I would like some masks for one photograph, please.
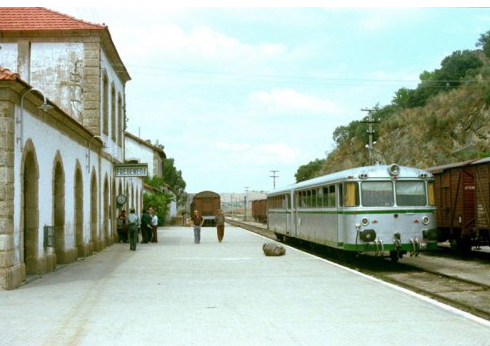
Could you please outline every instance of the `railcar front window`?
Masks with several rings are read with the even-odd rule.
[[[402,206],[426,206],[426,199],[425,182],[421,181],[396,181],[396,193],[397,205]]]
[[[362,195],[362,202],[363,206],[373,207],[386,206],[394,206],[393,186],[391,182],[387,181],[385,182],[381,181],[379,182],[363,182],[361,187]]]
[[[351,207],[358,206],[359,204],[358,191],[358,187],[357,183],[353,182],[349,182],[345,183],[345,195],[344,197],[345,201],[344,205],[347,207]]]

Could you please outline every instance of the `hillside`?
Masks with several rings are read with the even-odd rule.
[[[376,106],[372,113],[373,119],[381,121],[373,126],[376,132],[374,136],[373,162],[398,164],[424,168],[477,158],[490,156],[490,62],[489,58],[490,42],[489,31],[479,39],[484,50],[458,51],[447,57],[441,63],[441,68],[431,72],[424,71],[421,75],[421,84],[414,90],[401,89],[396,92],[392,104],[382,107]],[[347,125],[338,127],[334,132],[336,147],[328,156],[326,160],[317,160],[300,167],[296,175],[297,182],[333,172],[359,166],[369,165],[367,124],[361,122],[368,120],[367,116],[359,121],[354,121]]]

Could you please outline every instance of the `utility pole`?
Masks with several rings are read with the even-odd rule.
[[[367,123],[368,125],[368,129],[367,133],[369,134],[369,143],[367,147],[369,151],[369,164],[372,165],[373,163],[373,135],[375,132],[373,129],[373,124],[377,123],[381,123],[380,122],[379,120],[373,120],[372,116],[372,112],[376,110],[374,109],[361,109],[361,111],[367,111],[368,113],[368,121],[361,121],[361,123]]]
[[[279,176],[275,174],[279,172],[280,171],[274,170],[269,171],[273,174],[269,177],[272,177],[273,179],[273,187],[275,191],[276,186],[275,181],[276,183],[276,178],[280,177]]]
[[[245,187],[244,204],[244,221],[248,220],[247,219],[247,196],[249,187],[247,187],[249,186]]]

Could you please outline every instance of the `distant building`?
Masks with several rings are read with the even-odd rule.
[[[125,132],[125,162],[142,162],[148,164],[149,177],[158,176],[162,177],[163,175],[164,160],[166,159],[166,154],[162,149],[128,132]]]
[[[164,161],[167,157],[163,149],[128,132],[125,133],[126,162],[144,162],[148,163],[148,169],[150,177],[156,176],[163,177]],[[172,218],[176,217],[177,213],[176,194],[172,191],[172,187],[165,183],[158,191],[161,192],[165,192],[174,196],[173,201],[169,205],[169,211],[166,216],[166,222],[170,222]],[[145,184],[144,187],[144,191],[151,193],[156,192],[155,188]]]
[[[0,125],[0,242],[0,287],[9,289],[17,287],[30,275],[39,275],[54,270],[57,264],[73,262],[78,258],[87,256],[112,244],[115,239],[116,197],[123,194],[128,198],[123,208],[141,209],[143,187],[142,178],[127,179],[114,177],[114,164],[123,163],[125,158],[125,85],[131,79],[119,56],[106,26],[90,23],[43,8],[11,8],[1,7],[0,12]],[[52,109],[38,109],[46,101]]]

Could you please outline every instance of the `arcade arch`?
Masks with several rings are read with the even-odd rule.
[[[23,239],[23,246],[22,261],[25,265],[26,270],[26,274],[39,274],[38,263],[38,250],[39,228],[39,208],[38,204],[39,176],[39,167],[35,150],[31,140],[28,140],[24,146],[21,170],[21,209],[20,218],[21,242]]]
[[[99,251],[99,242],[97,234],[97,221],[98,223],[97,212],[98,209],[97,204],[97,181],[95,171],[92,171],[90,187],[90,234],[91,252],[95,251]]]
[[[53,192],[53,224],[55,229],[56,239],[55,248],[57,263],[67,263],[64,253],[65,253],[65,208],[65,176],[62,159],[59,150],[55,156],[52,182]]]
[[[84,213],[83,205],[84,201],[83,196],[83,178],[81,166],[78,160],[77,161],[75,169],[74,186],[74,215],[75,237],[75,241],[78,253],[79,258],[86,256],[85,245],[84,247],[83,230],[84,226],[83,217],[83,211]]]

